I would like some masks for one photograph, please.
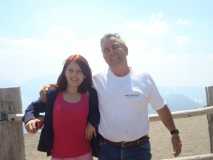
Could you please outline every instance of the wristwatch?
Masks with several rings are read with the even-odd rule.
[[[177,129],[173,129],[175,130],[171,130],[170,133],[172,135],[176,135],[174,134],[178,135],[179,134],[179,130]]]

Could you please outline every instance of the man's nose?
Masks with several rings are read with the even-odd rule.
[[[114,53],[113,49],[110,49],[108,54],[111,55],[115,54]]]

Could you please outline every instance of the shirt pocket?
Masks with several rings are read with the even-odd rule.
[[[134,89],[130,90],[124,94],[124,97],[126,101],[126,103],[130,105],[131,106],[137,106],[139,107],[148,105],[147,104],[147,100],[148,100],[146,95],[145,95],[143,91],[137,88],[132,88]]]

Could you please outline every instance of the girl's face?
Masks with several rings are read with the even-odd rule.
[[[81,84],[85,78],[85,76],[82,71],[79,65],[75,62],[72,62],[66,67],[65,71],[65,75],[67,82],[68,87],[73,87],[78,88]]]

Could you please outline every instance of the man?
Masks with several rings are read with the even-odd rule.
[[[100,147],[99,160],[151,160],[151,152],[149,139],[148,135],[149,131],[148,112],[148,104],[151,104],[153,108],[157,111],[161,120],[170,132],[174,152],[174,156],[178,156],[181,152],[182,144],[179,136],[179,132],[175,125],[169,109],[160,95],[154,82],[149,74],[145,73],[137,73],[131,68],[128,65],[127,57],[128,53],[128,48],[123,40],[116,34],[106,34],[101,40],[101,47],[104,58],[109,67],[107,71],[94,76],[94,84],[96,89],[97,89],[99,101],[100,121],[98,131],[100,135]],[[45,94],[47,87],[42,90],[41,94]],[[40,97],[45,99],[45,96]]]
[[[100,151],[99,160],[150,160],[151,158],[150,144],[148,135],[149,131],[148,114],[148,104],[151,104],[152,106],[157,112],[160,118],[163,123],[171,133],[171,140],[174,152],[174,156],[178,156],[181,152],[182,144],[179,136],[179,132],[175,125],[170,111],[160,95],[154,82],[149,74],[143,73],[138,74],[131,68],[128,65],[127,57],[128,53],[128,48],[123,40],[116,34],[106,34],[101,40],[101,47],[104,58],[109,67],[107,71],[94,76],[94,84],[96,89],[97,89],[99,101],[100,118],[99,133],[101,137],[100,140]]]

